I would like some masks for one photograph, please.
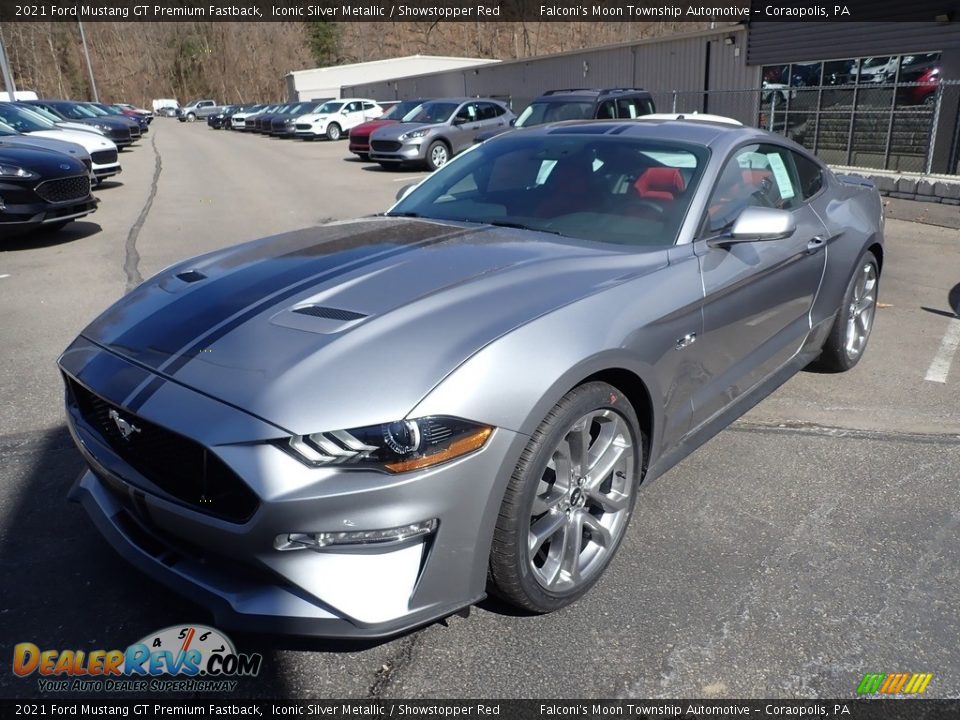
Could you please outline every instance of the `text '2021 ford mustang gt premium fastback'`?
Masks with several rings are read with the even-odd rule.
[[[465,152],[406,194],[386,215],[297,231],[218,251],[168,268],[135,289],[91,324],[60,358],[70,428],[89,467],[72,490],[116,549],[151,575],[210,607],[221,626],[327,636],[386,636],[455,612],[492,592],[532,612],[554,611],[576,600],[601,576],[625,535],[641,482],[659,475],[807,363],[848,370],[861,358],[871,330],[883,253],[881,204],[875,189],[835,175],[798,145],[763,131],[703,121],[635,121],[560,124],[505,134]]]

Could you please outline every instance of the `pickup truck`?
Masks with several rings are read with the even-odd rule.
[[[200,118],[204,118],[217,113],[221,110],[221,106],[214,100],[210,99],[203,99],[193,101],[178,109],[177,114],[179,122],[193,122]]]

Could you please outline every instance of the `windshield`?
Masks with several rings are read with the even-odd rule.
[[[19,134],[14,128],[4,122],[0,121],[0,136],[15,136]]]
[[[322,105],[317,111],[318,114],[327,114],[339,112],[339,110],[343,107],[344,103],[340,102],[327,102]]]
[[[521,114],[515,123],[515,127],[528,127],[558,121],[588,119],[592,117],[594,103],[590,102],[571,101],[567,102],[536,102],[529,105]]]
[[[9,125],[19,132],[30,132],[56,129],[53,123],[31,111],[16,106],[4,104],[0,106],[0,118]]]
[[[380,119],[385,119],[402,120],[405,116],[418,109],[423,103],[420,101],[402,101],[390,108],[382,115]]]
[[[93,116],[98,117],[103,117],[109,114],[97,106],[90,104],[86,104],[81,106],[82,108],[87,110],[92,113]]]
[[[453,114],[459,107],[459,103],[439,102],[427,102],[411,111],[403,117],[402,122],[411,122],[433,124],[445,123],[450,119]]]
[[[62,118],[44,108],[35,105],[30,107],[30,111],[53,123],[57,123],[62,122]]]
[[[95,105],[96,108],[102,110],[107,114],[112,115],[123,115],[122,111],[114,107],[107,105]]]
[[[537,230],[585,240],[639,246],[674,245],[709,154],[702,146],[650,141],[632,137],[578,134],[535,135],[519,134],[477,145],[430,176],[387,214],[489,224]]]

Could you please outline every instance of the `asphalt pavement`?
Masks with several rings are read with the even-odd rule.
[[[960,332],[960,239],[955,229],[891,219],[876,327],[863,362],[847,375],[802,373],[662,478],[642,487],[633,521],[617,558],[592,592],[572,607],[550,616],[528,616],[488,600],[472,611],[387,642],[356,644],[232,634],[239,650],[265,654],[260,677],[241,681],[236,696],[341,698],[434,697],[851,697],[865,672],[933,672],[927,696],[960,697],[958,586],[960,582],[960,361],[954,357]],[[121,648],[152,631],[184,622],[210,622],[203,609],[144,578],[113,553],[78,507],[64,497],[82,465],[64,426],[56,357],[89,320],[139,280],[183,257],[265,235],[383,210],[403,186],[423,174],[390,172],[348,158],[346,143],[304,142],[253,137],[158,118],[140,145],[120,155],[124,174],[96,194],[103,200],[98,212],[64,232],[5,241],[0,246],[0,301],[4,310],[0,371],[0,563],[5,578],[0,596],[0,658],[11,658],[14,643],[30,641],[44,648]],[[0,697],[39,697],[35,678],[18,679],[0,663]]]

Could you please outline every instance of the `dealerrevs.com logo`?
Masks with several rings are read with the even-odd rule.
[[[28,641],[14,646],[13,673],[22,678],[36,676],[40,692],[161,692],[165,691],[210,692],[231,692],[237,687],[237,677],[254,677],[260,672],[262,655],[238,653],[229,637],[214,628],[198,625],[170,626],[149,635],[124,649],[67,650],[43,649]]]

